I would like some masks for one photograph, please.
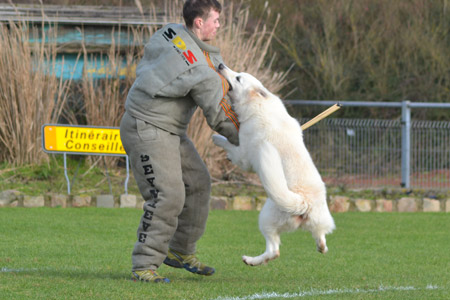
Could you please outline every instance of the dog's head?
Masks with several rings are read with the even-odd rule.
[[[248,103],[251,101],[256,101],[259,99],[266,99],[269,97],[270,93],[262,84],[258,79],[247,73],[238,73],[233,71],[221,63],[218,68],[218,72],[229,82],[230,88],[228,94],[233,103],[240,105]]]

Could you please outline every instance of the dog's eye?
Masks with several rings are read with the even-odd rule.
[[[241,82],[241,77],[239,76],[237,76],[236,79],[238,82]]]

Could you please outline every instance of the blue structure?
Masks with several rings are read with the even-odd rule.
[[[131,29],[141,26],[154,26],[158,27],[168,22],[164,14],[153,11],[143,11],[133,7],[108,7],[37,5],[20,5],[0,4],[0,22],[23,22],[31,26],[40,26],[39,37],[34,37],[29,41],[50,44],[56,44],[59,50],[55,61],[48,62],[50,71],[54,69],[52,63],[55,63],[54,70],[58,78],[77,80],[81,79],[85,70],[94,78],[102,78],[118,74],[122,77],[129,76],[128,72],[134,73],[135,66],[129,70],[124,57],[116,70],[109,70],[109,58],[107,54],[113,44],[120,53],[124,53],[130,49],[142,46],[145,41],[136,42]],[[57,30],[56,36],[50,33],[51,28]],[[87,51],[82,51],[84,47]]]
[[[57,55],[54,70],[58,78],[77,80],[82,79],[84,68],[92,78],[101,78],[117,74],[121,77],[129,76],[126,61],[123,57],[118,70],[109,70],[109,57],[105,54],[113,44],[121,48],[128,48],[142,45],[133,42],[131,33],[127,32],[127,28],[123,29],[110,27],[89,26],[82,31],[77,27],[64,25],[58,27],[58,33],[56,38],[51,37],[51,34],[44,34],[51,29],[49,25],[45,25],[40,37],[29,40],[32,42],[51,44],[55,43],[63,49]],[[87,48],[87,55],[78,53],[82,50],[82,44]],[[50,70],[53,62],[48,62]],[[135,67],[130,71],[134,72]],[[45,35],[45,40],[41,37]]]

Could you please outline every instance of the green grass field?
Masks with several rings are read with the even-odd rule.
[[[252,268],[241,263],[242,254],[256,255],[263,251],[265,243],[257,228],[257,211],[211,211],[207,231],[199,243],[198,257],[216,267],[217,273],[209,278],[191,274],[183,270],[162,266],[159,272],[172,280],[167,286],[130,281],[130,256],[141,211],[131,209],[69,208],[44,208],[32,209],[16,208],[0,208],[0,299],[237,299],[450,299],[450,213],[352,213],[334,214],[337,230],[328,237],[329,254],[322,255],[315,251],[315,244],[309,233],[301,231],[282,235],[281,257],[267,265]]]

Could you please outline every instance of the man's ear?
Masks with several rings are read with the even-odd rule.
[[[203,22],[204,22],[202,18],[200,17],[196,17],[193,22],[194,27],[199,28],[201,28],[203,26]]]

